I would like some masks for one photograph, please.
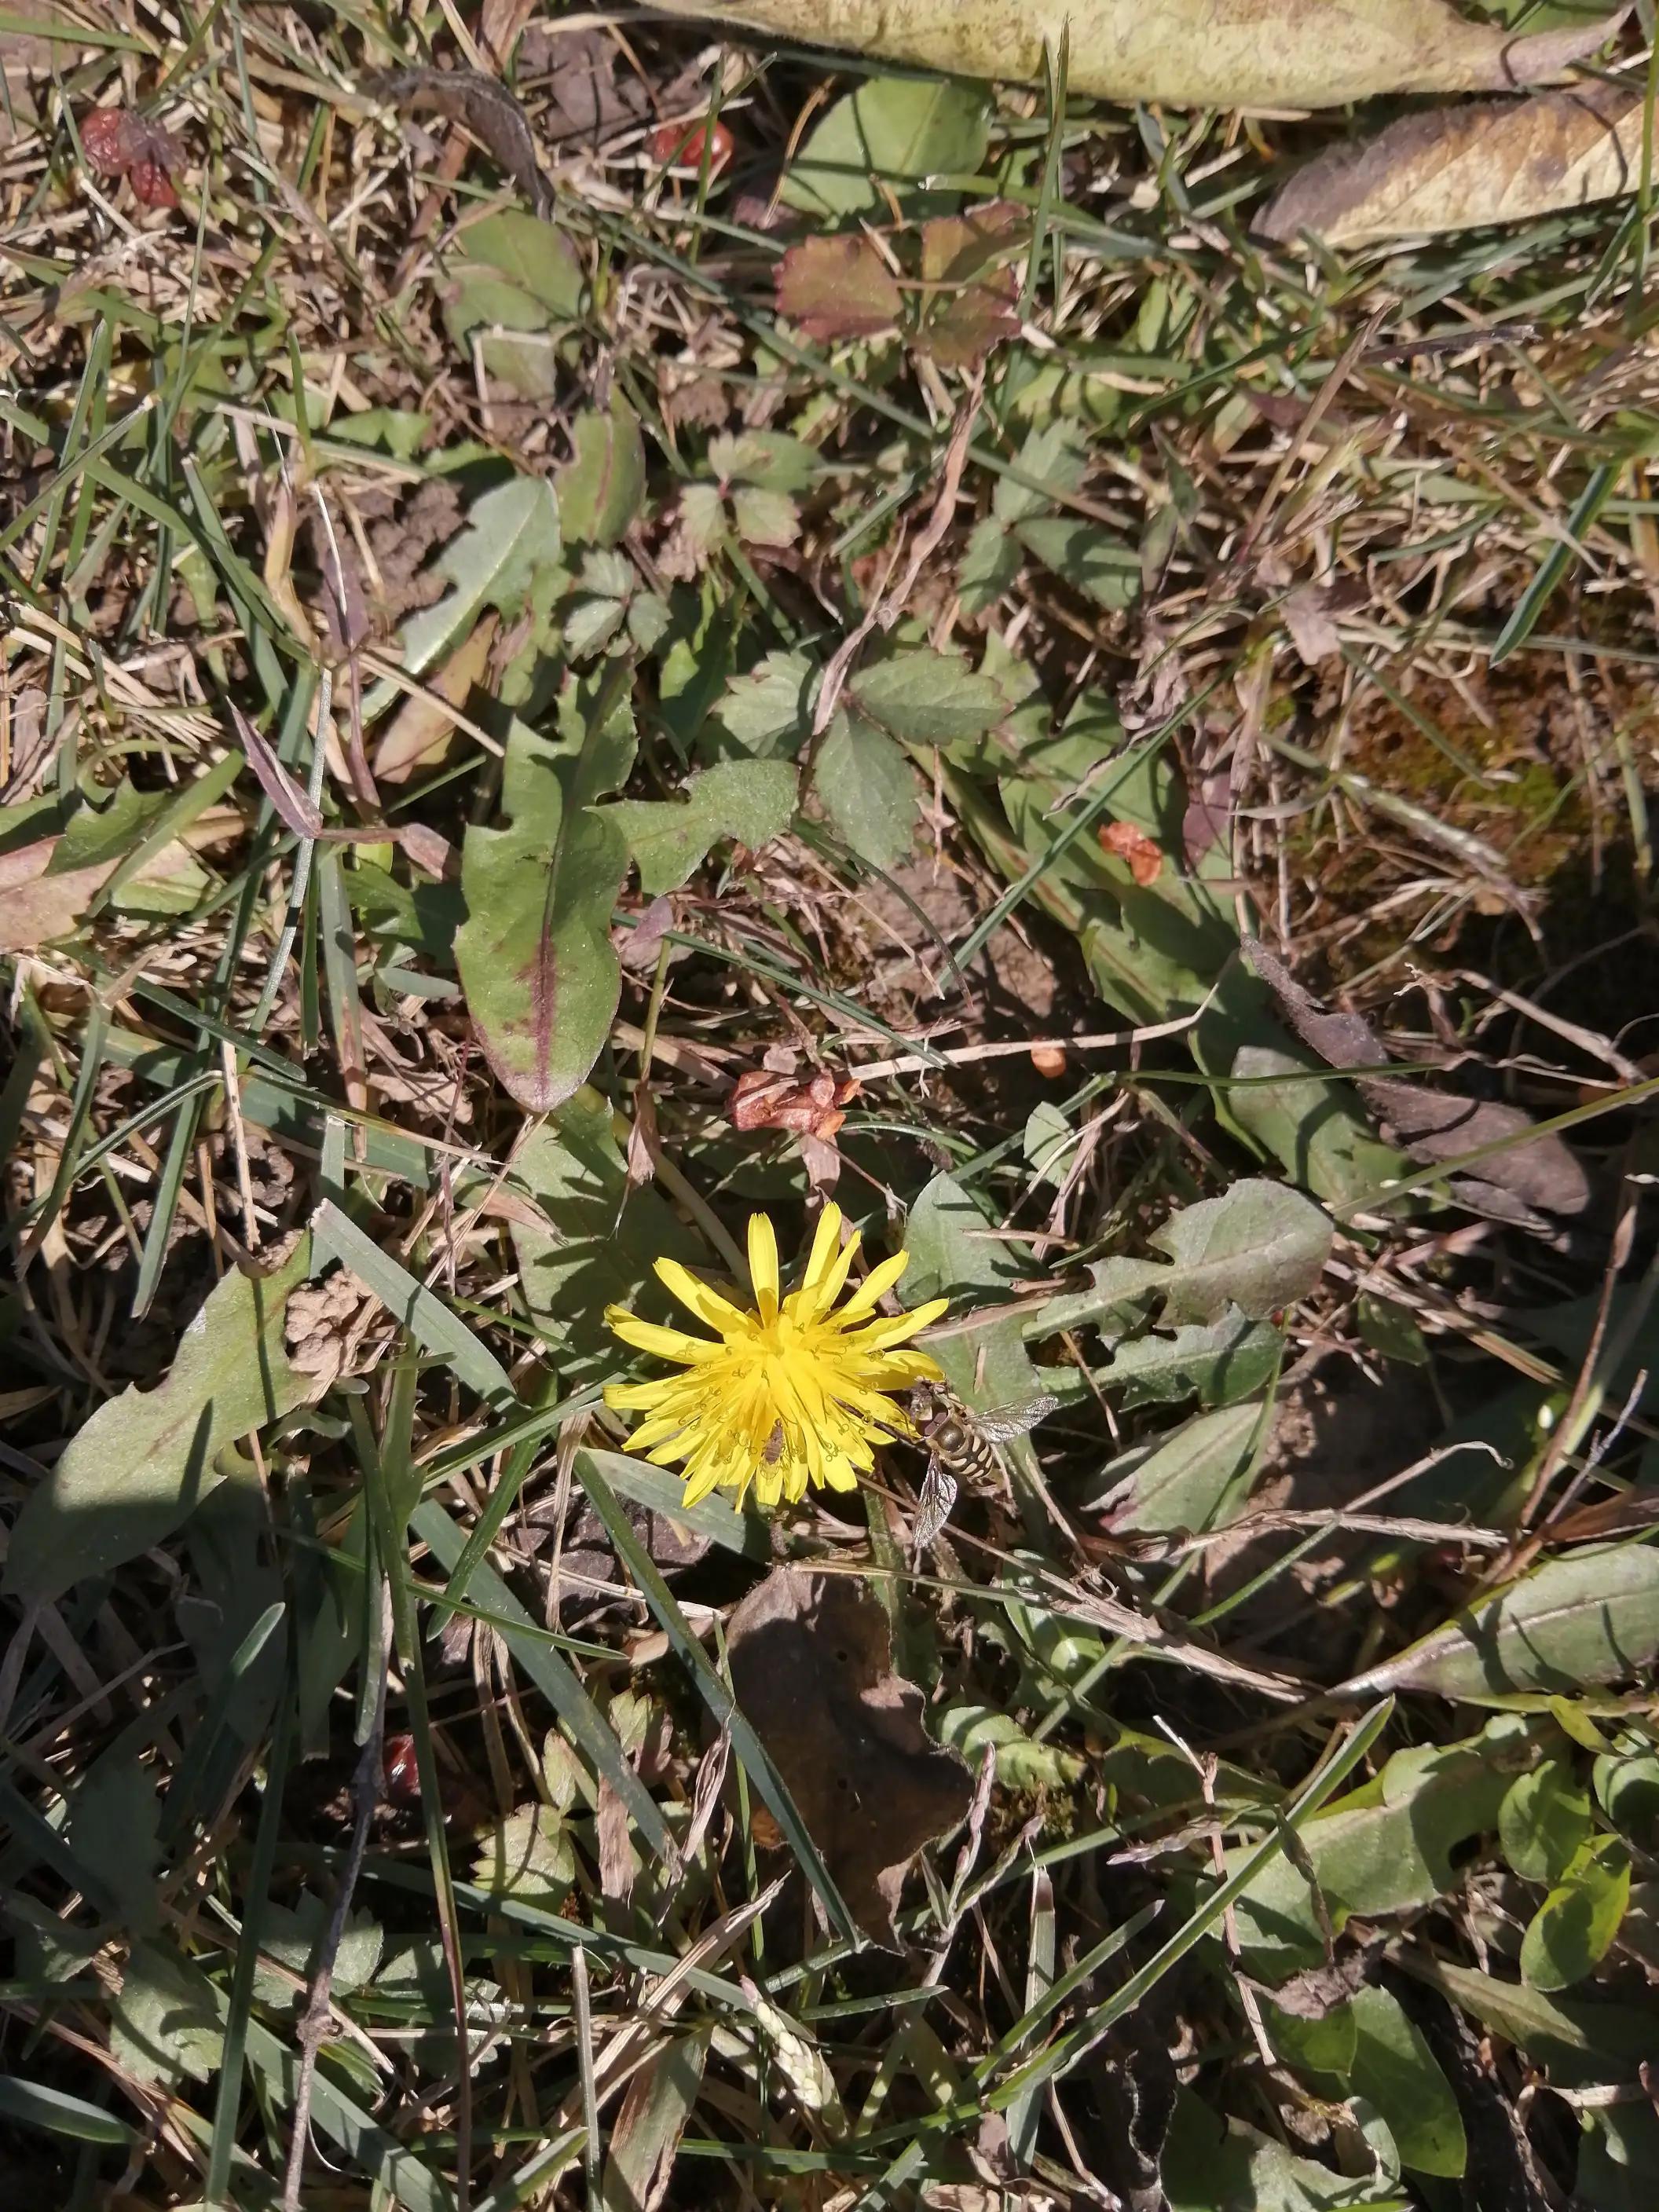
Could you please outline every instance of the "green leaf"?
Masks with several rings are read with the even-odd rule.
[[[1085,437],[1074,424],[1062,421],[1029,433],[1013,464],[1020,476],[1054,495],[1068,495],[1079,490],[1088,471],[1089,459]],[[1042,489],[1031,489],[1010,477],[999,477],[993,493],[993,515],[1000,524],[1012,526],[1042,514],[1049,503]]]
[[[848,696],[866,718],[902,741],[921,744],[948,744],[980,736],[1003,719],[1010,705],[1000,686],[991,678],[972,672],[960,656],[925,647],[908,649],[860,670],[848,684]]]
[[[1451,1856],[1460,1844],[1492,1826],[1515,1768],[1529,1757],[1530,1736],[1507,1716],[1478,1737],[1440,1749],[1426,1747],[1395,1753],[1377,1778],[1304,1825],[1302,1844],[1337,1935],[1355,1913],[1371,1919],[1416,1910],[1452,1888],[1460,1878]],[[1279,1858],[1249,1885],[1235,1908],[1240,1941],[1249,1970],[1272,1979],[1324,1963],[1325,1941],[1306,1875],[1290,1858]],[[1229,1870],[1248,1857],[1249,1846],[1229,1850],[1224,1863]]]
[[[563,535],[571,542],[605,548],[617,544],[641,508],[646,488],[646,455],[638,421],[631,409],[618,395],[607,411],[584,410],[572,426],[573,459],[556,472],[555,483]]]
[[[1110,1462],[1077,1500],[1084,1511],[1103,1510],[1115,1495],[1109,1526],[1115,1531],[1200,1530],[1224,1526],[1243,1507],[1264,1431],[1264,1407],[1254,1399],[1192,1418],[1164,1438],[1136,1447]]]
[[[987,98],[981,88],[957,80],[876,76],[836,102],[813,131],[784,177],[779,195],[786,204],[815,216],[841,216],[870,210],[884,216],[890,204],[879,184],[890,185],[908,214],[943,211],[956,196],[915,191],[916,180],[937,173],[975,173],[983,162],[988,142]]]
[[[1022,566],[1020,544],[994,514],[981,520],[971,533],[957,570],[957,590],[963,612],[971,616],[984,612],[1013,586]]]
[[[1291,1053],[1269,1047],[1247,1044],[1238,1048],[1228,1071],[1236,1079],[1222,1093],[1228,1115],[1303,1185],[1329,1203],[1340,1206],[1379,1187],[1406,1167],[1401,1157],[1373,1135],[1353,1105],[1352,1090],[1339,1079]]]
[[[1376,2190],[1334,2172],[1237,2119],[1222,2118],[1192,2092],[1183,2088],[1177,2093],[1174,2118],[1165,2142],[1160,2180],[1170,2212],[1231,2212],[1235,2207],[1252,2212],[1342,2212],[1378,2201]],[[1392,2192],[1385,2201],[1394,2212],[1402,2212],[1402,2200]]]
[[[1036,516],[1018,523],[1015,534],[1026,550],[1060,579],[1106,610],[1115,611],[1130,606],[1142,595],[1143,580],[1140,556],[1108,529],[1081,517]]]
[[[499,1410],[515,1407],[518,1396],[505,1370],[464,1320],[379,1245],[332,1200],[324,1200],[314,1222],[317,1262],[330,1257],[338,1259],[410,1331],[424,1349],[444,1362],[460,1382]]]
[[[1283,1352],[1280,1333],[1265,1322],[1252,1322],[1236,1307],[1229,1307],[1214,1323],[1182,1328],[1172,1335],[1150,1334],[1117,1345],[1111,1364],[1096,1373],[1104,1389],[1123,1387],[1125,1410],[1144,1404],[1177,1402],[1194,1395],[1207,1405],[1229,1405],[1261,1389],[1274,1372]]]
[[[1652,2004],[1622,2004],[1553,1998],[1528,1986],[1504,1982],[1486,1972],[1440,1963],[1419,1950],[1413,1957],[1413,1972],[1470,2013],[1493,2033],[1519,2047],[1547,2069],[1553,2084],[1568,2088],[1631,2080],[1640,2063],[1651,2062],[1654,2027]]]
[[[1576,1853],[1525,1931],[1519,1959],[1523,1980],[1532,1987],[1553,1991],[1583,1980],[1600,1963],[1617,1936],[1629,1903],[1632,1875],[1629,1850],[1620,1837],[1601,1836],[1587,1840]]]
[[[607,811],[619,824],[639,868],[641,890],[653,896],[682,887],[719,840],[728,836],[754,851],[781,834],[794,813],[796,771],[787,761],[759,759],[722,763],[693,775],[681,799],[670,802],[621,800]]]
[[[509,830],[469,826],[462,851],[461,883],[469,917],[456,938],[456,961],[466,1000],[492,1069],[508,1092],[530,1112],[549,1112],[577,1090],[605,1044],[620,997],[621,969],[610,934],[611,913],[629,863],[626,839],[611,813],[589,804],[621,780],[611,719],[601,700],[590,709],[587,733],[574,761],[558,762],[522,725],[514,725],[503,772],[502,804],[514,818]],[[624,750],[632,757],[631,719]]]
[[[1389,2125],[1403,2165],[1413,2171],[1455,2178],[1463,2175],[1468,2157],[1467,2142],[1456,2097],[1424,2037],[1389,1992],[1368,1985],[1357,1991],[1346,2008],[1357,2025],[1356,2049],[1346,2081],[1348,2089],[1375,2106]]]
[[[736,487],[732,495],[732,517],[736,536],[742,543],[771,548],[786,548],[794,544],[800,532],[799,509],[794,498],[787,492],[747,484]]]
[[[1220,1197],[1199,1202],[1177,1212],[1150,1238],[1174,1263],[1164,1284],[1167,1318],[1185,1322],[1212,1322],[1231,1304],[1255,1320],[1294,1304],[1318,1285],[1335,1234],[1331,1221],[1320,1207],[1291,1187],[1258,1180],[1237,1182]]]
[[[1550,1559],[1521,1580],[1471,1607],[1403,1653],[1344,1686],[1339,1695],[1364,1697],[1382,1688],[1413,1690],[1476,1701],[1492,1693],[1571,1690],[1639,1674],[1659,1653],[1659,1550],[1635,1545],[1587,1548]]]
[[[765,655],[752,670],[732,679],[714,711],[722,728],[746,752],[763,757],[793,757],[807,734],[819,671],[804,653],[775,651]]]
[[[289,1292],[311,1272],[311,1238],[303,1236],[288,1258],[268,1277],[252,1276],[236,1267],[216,1285],[185,1331],[167,1378],[148,1393],[131,1387],[98,1409],[73,1437],[45,1480],[28,1494],[12,1534],[4,1579],[5,1592],[27,1602],[51,1602],[82,1577],[119,1565],[166,1540],[224,1477],[216,1462],[225,1447],[316,1396],[315,1382],[290,1368],[283,1343],[283,1316]]]
[[[805,441],[786,432],[750,428],[738,434],[720,433],[710,439],[707,457],[708,471],[723,485],[744,484],[781,494],[799,494],[809,490],[817,481],[822,464],[817,451]]]
[[[759,1510],[745,1512],[736,1509],[717,1491],[688,1509],[683,1503],[684,1485],[683,1475],[619,1452],[585,1449],[578,1459],[593,1458],[604,1479],[619,1496],[673,1521],[720,1547],[758,1563],[772,1560],[771,1524]]]
[[[110,2020],[110,2051],[116,2063],[139,2081],[172,2086],[185,2074],[206,2081],[219,2067],[223,2041],[217,1994],[205,1975],[169,1943],[156,1938],[134,1946]]]
[[[253,1992],[259,2003],[282,2012],[297,2013],[305,2000],[305,1986],[316,1965],[321,1940],[331,1923],[333,1906],[313,1892],[302,1890],[294,1910],[268,1898],[260,1908],[259,1948],[299,1978],[300,1987],[264,1965],[255,1969]],[[384,1942],[383,1929],[368,1913],[349,1913],[334,1960],[331,1988],[336,1996],[348,1995],[368,1984],[379,1967]]]
[[[537,1803],[519,1808],[485,1834],[473,1863],[472,1881],[495,1896],[511,1896],[551,1911],[558,1908],[575,1880],[575,1855],[560,1814],[546,1805]]]
[[[562,549],[558,506],[551,486],[542,479],[515,475],[479,496],[470,510],[467,525],[440,555],[433,572],[448,580],[453,588],[434,605],[413,615],[402,629],[402,668],[410,675],[421,675],[442,659],[469,632],[481,611],[491,605],[510,618],[522,611],[540,576],[557,567]],[[381,685],[369,702],[375,708],[399,695]]]
[[[891,738],[860,715],[836,713],[821,744],[812,773],[812,787],[835,830],[854,853],[873,867],[887,870],[896,866],[911,850],[918,806],[914,774],[907,759]]]
[[[568,319],[579,315],[582,308],[582,272],[575,252],[562,231],[547,220],[523,210],[507,210],[485,217],[465,228],[459,241],[470,262],[493,268],[552,314]]]
[[[124,2148],[140,2142],[137,2131],[116,2116],[94,2105],[53,2087],[14,2076],[0,2076],[0,2118],[75,2140]]]
[[[67,1840],[79,1862],[103,1880],[118,1909],[119,1925],[134,1936],[154,1934],[160,1922],[154,1881],[159,1860],[159,1811],[154,1773],[134,1756],[123,1759],[112,1753],[101,1758],[76,1789],[70,1802]]]
[[[1589,1793],[1574,1782],[1570,1766],[1563,1760],[1551,1759],[1517,1778],[1506,1795],[1499,1815],[1498,1831],[1502,1852],[1513,1871],[1525,1880],[1545,1884],[1555,1883],[1594,1830]]]
[[[672,1303],[653,1273],[655,1259],[666,1256],[694,1268],[707,1262],[707,1249],[653,1184],[630,1185],[611,1107],[596,1091],[584,1085],[519,1148],[508,1173],[509,1185],[526,1191],[546,1224],[514,1218],[509,1227],[526,1303],[546,1340],[586,1368],[598,1361],[608,1376],[623,1355],[604,1321],[606,1307],[623,1305],[650,1320],[666,1320]]]
[[[1058,1186],[1063,1181],[1070,1161],[1075,1157],[1076,1134],[1063,1112],[1050,1100],[1041,1100],[1028,1116],[1022,1136],[1022,1154],[1037,1182]]]
[[[987,1744],[994,1745],[996,1780],[1000,1788],[1015,1790],[1062,1789],[1077,1781],[1088,1769],[1085,1759],[1049,1741],[1033,1739],[1009,1716],[983,1705],[963,1705],[949,1707],[937,1717],[939,1740],[957,1751],[976,1774]]]

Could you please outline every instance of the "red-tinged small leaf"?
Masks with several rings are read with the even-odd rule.
[[[79,124],[80,140],[90,165],[102,176],[117,177],[131,171],[135,193],[150,205],[177,205],[167,174],[181,160],[180,148],[171,134],[143,116],[122,106],[93,109]]]
[[[900,287],[874,244],[863,235],[814,237],[800,241],[786,252],[775,276],[779,311],[811,338],[828,341],[878,336],[896,327],[903,303]]]
[[[134,162],[129,172],[129,181],[136,198],[147,207],[177,208],[180,203],[166,170],[155,161],[146,159]]]
[[[1006,257],[1025,240],[1030,216],[1012,202],[993,202],[960,216],[935,218],[922,225],[921,275],[927,285],[935,288],[920,332],[920,345],[943,366],[971,368],[979,366],[999,343],[1018,333],[1018,279]]]
[[[1102,827],[1097,834],[1103,850],[1127,862],[1136,884],[1147,888],[1158,878],[1164,860],[1159,847],[1137,826],[1125,821],[1113,821]]]
[[[728,164],[734,152],[733,137],[724,123],[717,121],[711,127],[706,118],[692,122],[661,125],[653,132],[648,143],[652,158],[660,164],[700,170],[703,163],[705,149],[708,147],[708,166],[712,174]]]

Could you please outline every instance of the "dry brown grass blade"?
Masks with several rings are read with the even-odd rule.
[[[1276,195],[1255,227],[1261,236],[1288,245],[1307,232],[1335,248],[1407,234],[1437,233],[1527,219],[1638,191],[1642,179],[1645,104],[1641,90],[1609,83],[1591,83],[1511,103],[1492,103],[1441,109],[1403,118],[1366,143],[1340,147],[1312,161]]]
[[[715,7],[697,0],[660,0],[670,13],[722,20],[883,58],[921,64],[972,76],[1041,81],[1044,51],[1069,38],[1067,86],[1074,94],[1218,107],[1330,107],[1384,93],[1490,90],[1557,81],[1606,41],[1628,9],[1588,27],[1519,38],[1498,27],[1468,22],[1442,0],[1096,0],[1084,11],[1057,0],[732,0]]]

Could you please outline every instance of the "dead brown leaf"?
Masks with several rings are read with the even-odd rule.
[[[811,1574],[780,1566],[742,1601],[731,1617],[726,1633],[733,1687],[740,1709],[758,1733],[857,1923],[877,1942],[895,1944],[894,1917],[906,1874],[926,1845],[947,1835],[968,1814],[973,1779],[961,1761],[926,1734],[921,1691],[891,1671],[890,1629],[883,1607],[848,1576]]]
[[[59,840],[52,836],[0,856],[0,952],[29,951],[71,933],[115,866],[112,860],[51,875],[47,871]]]
[[[396,784],[405,781],[419,768],[434,766],[443,757],[453,738],[455,725],[444,703],[460,710],[473,686],[483,679],[499,623],[494,612],[483,617],[422,690],[410,694],[377,743],[372,769],[377,781]]]
[[[819,1069],[804,1081],[797,1081],[792,1074],[756,1068],[738,1077],[727,1102],[727,1114],[734,1127],[742,1131],[777,1128],[826,1141],[837,1133],[845,1121],[844,1107],[858,1096],[860,1086],[855,1078],[836,1078],[828,1071]]]
[[[809,237],[791,246],[778,264],[775,278],[779,312],[811,338],[823,341],[878,336],[895,328],[902,311],[903,295],[875,243],[863,234]]]
[[[1534,1126],[1524,1110],[1498,1103],[1471,1100],[1404,1077],[1355,1076],[1356,1087],[1391,1138],[1422,1161],[1449,1160],[1502,1139],[1517,1139]],[[1555,1216],[1571,1217],[1587,1211],[1593,1195],[1589,1176],[1560,1137],[1548,1133],[1529,1138],[1479,1164],[1480,1182],[1465,1194],[1483,1210],[1509,1212],[1504,1198]],[[1390,1058],[1385,1045],[1360,1015],[1323,1012],[1272,952],[1248,937],[1243,945],[1251,966],[1266,980],[1296,1035],[1335,1068],[1377,1067]]]
[[[1158,880],[1164,865],[1164,855],[1156,842],[1136,825],[1124,820],[1115,820],[1104,824],[1097,834],[1103,850],[1123,860],[1129,868],[1134,882],[1144,889]]]
[[[1341,147],[1311,161],[1279,192],[1254,226],[1260,236],[1288,244],[1310,233],[1331,247],[1352,246],[1377,239],[1517,222],[1637,191],[1643,173],[1644,101],[1641,90],[1613,82],[1590,82],[1520,101],[1437,108],[1403,118],[1359,147]]]

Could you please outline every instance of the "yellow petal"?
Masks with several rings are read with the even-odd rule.
[[[873,1267],[856,1291],[834,1318],[836,1327],[844,1329],[873,1312],[881,1297],[902,1278],[909,1263],[909,1253],[902,1250]]]
[[[833,1458],[823,1462],[821,1479],[830,1488],[841,1492],[857,1489],[857,1476],[853,1468],[845,1459]]]
[[[879,1352],[894,1344],[900,1343],[929,1326],[948,1310],[949,1299],[937,1298],[898,1316],[872,1322],[847,1340],[852,1347],[861,1352]]]
[[[837,1291],[831,1280],[842,1281],[859,1239],[855,1231],[844,1251],[840,1243],[842,1213],[835,1203],[828,1203],[819,1217],[805,1273],[799,1290],[789,1303],[792,1311],[803,1322],[813,1322],[827,1310]]]
[[[613,1308],[607,1310],[606,1323],[611,1333],[626,1344],[659,1358],[692,1365],[718,1353],[723,1348],[719,1343],[692,1336],[678,1329],[640,1320],[623,1309]]]
[[[723,1336],[733,1332],[746,1333],[752,1326],[751,1317],[714,1291],[701,1282],[678,1261],[664,1257],[653,1263],[658,1278],[676,1298],[701,1321]]]
[[[614,1410],[647,1410],[658,1405],[680,1378],[672,1377],[641,1384],[607,1384],[604,1390],[605,1404]]]
[[[718,1486],[720,1471],[717,1464],[688,1478],[683,1497],[683,1507],[690,1508],[699,1503]]]
[[[777,1313],[780,1292],[780,1267],[775,1233],[769,1216],[757,1212],[750,1217],[747,1236],[748,1259],[752,1287],[762,1319],[766,1321]]]

